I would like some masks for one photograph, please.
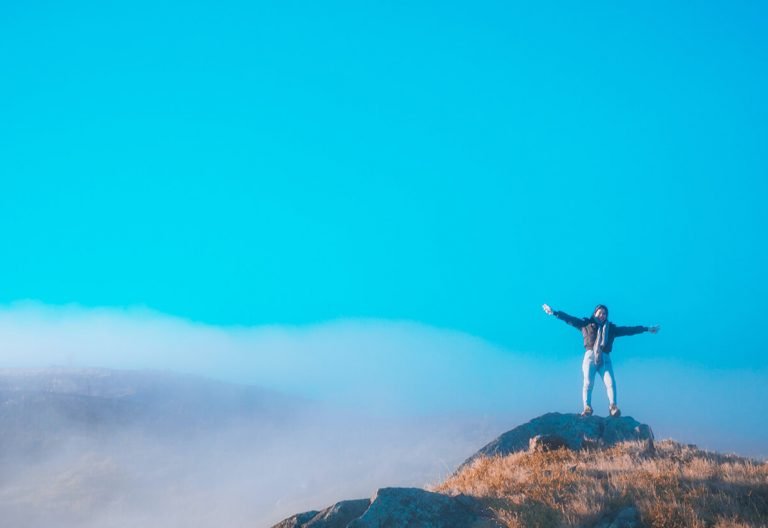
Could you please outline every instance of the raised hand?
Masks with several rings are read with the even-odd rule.
[[[655,334],[659,332],[660,328],[660,326],[659,325],[656,325],[648,327],[648,332]]]
[[[542,307],[543,311],[549,315],[553,315],[553,311],[549,305],[547,304],[543,304]]]

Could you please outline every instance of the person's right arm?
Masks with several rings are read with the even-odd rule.
[[[545,304],[542,307],[545,312],[549,315],[553,315],[559,319],[574,327],[578,329],[582,329],[586,323],[585,319],[575,317],[561,311],[552,310],[552,309],[549,305]]]

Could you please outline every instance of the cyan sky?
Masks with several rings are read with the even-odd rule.
[[[5,2],[0,13],[0,303],[28,299],[54,305],[139,306],[214,325],[308,324],[343,318],[405,319],[473,334],[510,349],[557,357],[579,355],[579,335],[540,312],[541,302],[580,315],[605,302],[617,324],[662,324],[662,334],[629,338],[616,349],[637,356],[666,356],[716,367],[767,367],[763,333],[767,292],[766,201],[768,197],[768,9],[760,2],[535,3],[535,7],[502,2],[196,2],[135,0],[130,2]]]

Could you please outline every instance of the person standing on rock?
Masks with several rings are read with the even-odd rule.
[[[561,311],[554,311],[549,305],[545,304],[541,307],[548,315],[552,315],[581,331],[583,338],[585,353],[582,366],[584,379],[583,388],[583,409],[582,416],[592,416],[591,398],[595,374],[599,373],[604,381],[610,406],[609,411],[611,416],[618,417],[621,413],[617,405],[616,394],[616,384],[610,357],[613,341],[617,337],[633,335],[645,332],[656,334],[659,330],[659,326],[618,326],[608,321],[608,308],[601,304],[596,306],[591,317],[578,318]]]

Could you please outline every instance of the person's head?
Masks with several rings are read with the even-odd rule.
[[[596,306],[596,307],[593,313],[593,317],[597,322],[602,323],[606,321],[608,317],[608,308],[604,305],[600,304]]]

